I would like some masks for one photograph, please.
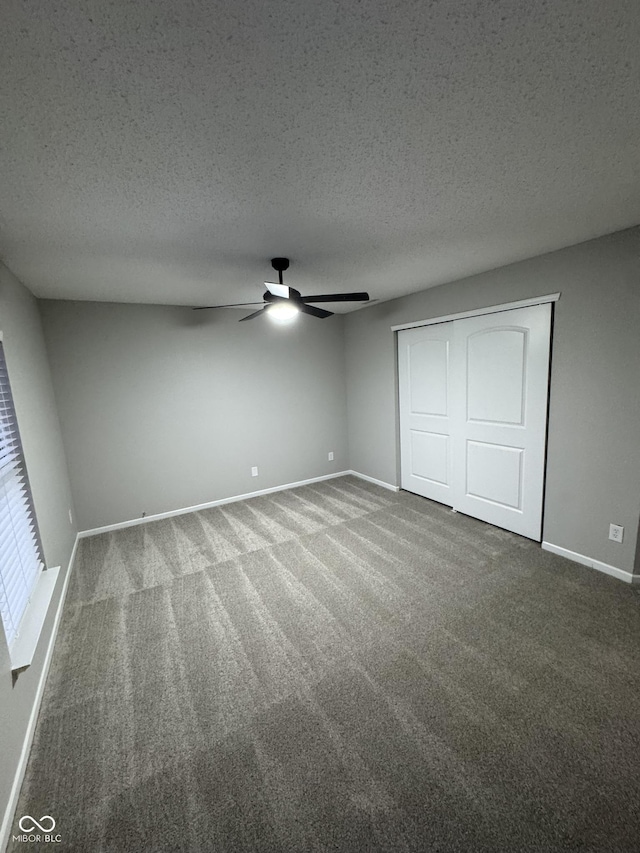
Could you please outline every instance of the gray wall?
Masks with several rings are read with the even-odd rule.
[[[343,318],[338,316],[322,321],[301,316],[293,325],[277,326],[264,317],[241,324],[239,311],[194,312],[185,308],[81,302],[41,301],[41,309],[80,529],[88,529],[185,507],[343,470],[348,467],[346,444],[346,389],[344,371]],[[257,479],[250,476],[252,465],[260,468]],[[328,451],[335,451],[334,462],[328,462]]]
[[[397,444],[395,342],[391,326],[560,291],[562,295],[555,309],[544,530],[544,540],[628,571],[633,571],[640,507],[640,229],[635,228],[553,253],[365,309],[345,318],[350,468],[393,484],[399,484]],[[610,521],[625,525],[625,541],[621,545],[607,540]]]
[[[9,655],[3,630],[0,634],[0,822],[7,805],[38,683],[41,676],[44,656],[50,639],[53,621],[75,537],[75,530],[69,522],[68,510],[73,507],[72,503],[60,430],[36,300],[13,276],[4,266],[0,263],[0,326],[23,444],[47,565],[62,567],[54,597],[33,663],[13,684]]]

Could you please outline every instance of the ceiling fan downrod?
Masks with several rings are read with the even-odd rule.
[[[271,264],[274,270],[278,272],[279,278],[279,282],[282,286],[283,282],[283,272],[289,268],[290,263],[288,258],[278,257],[271,259]]]

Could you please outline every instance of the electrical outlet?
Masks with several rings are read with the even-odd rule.
[[[253,477],[257,477],[258,475],[258,468],[259,467],[255,466],[251,468],[251,476]]]
[[[623,526],[611,523],[609,529],[609,539],[619,543],[623,543],[624,528]]]
[[[333,461],[334,459],[334,452],[332,451],[328,453],[328,459],[329,461]]]

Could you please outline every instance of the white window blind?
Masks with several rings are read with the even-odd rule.
[[[9,648],[13,645],[19,634],[21,622],[34,587],[44,565],[40,540],[13,402],[3,347],[0,340],[0,610]]]

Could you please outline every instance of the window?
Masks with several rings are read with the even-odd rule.
[[[10,651],[20,633],[21,623],[44,564],[43,555],[13,402],[2,342],[0,340],[0,609],[5,632]]]

